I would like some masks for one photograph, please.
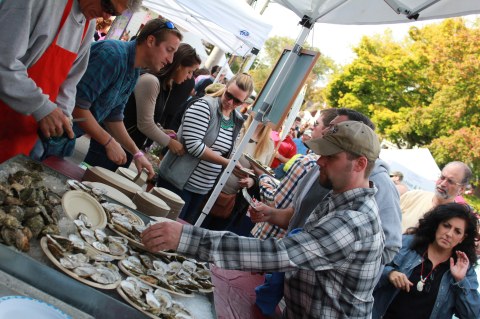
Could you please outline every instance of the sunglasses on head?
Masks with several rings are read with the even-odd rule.
[[[111,0],[101,0],[101,3],[102,11],[112,16],[120,16],[121,14],[115,8]]]
[[[240,100],[233,95],[230,92],[229,93],[227,89],[225,92],[225,98],[228,100],[233,100],[233,104],[238,105],[242,104],[244,102]]]
[[[149,33],[148,32],[147,36],[152,35],[154,35],[161,31],[163,29],[167,29],[171,30],[176,29],[175,25],[170,21],[165,21],[160,24],[153,30]]]

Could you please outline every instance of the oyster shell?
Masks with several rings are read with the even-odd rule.
[[[153,292],[149,291],[145,294],[145,299],[147,304],[153,309],[151,310],[160,310],[160,308],[162,305],[162,304],[156,297]]]
[[[7,214],[6,215],[3,219],[3,225],[8,228],[13,229],[21,228],[22,226],[19,220],[14,216]]]
[[[172,299],[170,295],[166,292],[160,289],[156,289],[153,294],[160,304],[163,309],[167,309],[171,307],[172,305]]]
[[[12,246],[15,245],[16,239],[15,241],[15,237],[16,229],[12,229],[7,227],[3,227],[0,232],[1,237],[3,241],[6,245]]]
[[[100,253],[99,254],[95,254],[92,258],[94,258],[92,259],[98,262],[110,262],[114,260],[115,259],[111,256],[106,254]]]
[[[89,257],[83,254],[77,254],[73,255],[67,255],[64,257],[59,259],[60,264],[64,267],[68,269],[73,269],[77,267],[86,266],[88,266],[89,258]]]
[[[91,228],[92,226],[91,222],[89,220],[87,215],[83,213],[79,213],[76,219],[77,219],[83,222],[86,228]]]
[[[182,264],[174,261],[168,264],[168,273],[172,274],[176,274],[181,268],[182,270]]]
[[[104,284],[106,285],[115,283],[117,281],[121,278],[120,274],[112,269],[102,266],[98,266],[94,268],[97,269],[95,273],[91,275],[91,279],[99,283]]]
[[[108,253],[110,253],[109,247],[105,244],[101,242],[97,241],[94,241],[94,242],[90,244],[96,249],[103,252]]]
[[[195,278],[197,278],[203,280],[209,280],[211,278],[211,274],[209,270],[204,269],[200,269],[193,273],[192,272],[192,277]]]
[[[140,254],[139,257],[143,265],[148,269],[154,269],[153,261],[152,260],[149,256],[144,254]]]
[[[60,234],[60,229],[59,231],[58,225],[53,224],[49,224],[49,225],[44,226],[41,232],[42,235],[53,234],[57,235]]]
[[[163,262],[158,260],[154,260],[153,263],[153,269],[165,275],[170,269],[169,265]]]
[[[189,273],[192,273],[196,271],[197,267],[196,263],[188,260],[185,260],[182,264],[182,268]]]
[[[98,241],[102,242],[102,243],[106,241],[107,237],[107,235],[104,230],[100,229],[95,229],[94,234]]]
[[[87,278],[91,276],[96,273],[96,268],[92,265],[86,265],[84,266],[80,266],[73,269],[73,272],[79,276],[85,278]]]
[[[120,285],[122,289],[127,295],[128,296],[134,299],[140,299],[142,295],[142,292],[139,287],[134,281],[130,280],[128,280],[128,278],[132,278],[128,276],[127,280],[123,280],[120,284]]]
[[[110,254],[117,256],[121,256],[126,254],[128,252],[128,248],[126,245],[113,241],[115,242],[110,242],[108,243],[108,247]]]
[[[37,238],[40,233],[45,226],[44,220],[43,219],[41,215],[36,215],[26,220],[25,225],[26,226],[31,230],[33,237]]]
[[[140,289],[140,290],[144,292],[151,291],[153,290],[152,287],[146,284],[140,280],[135,277],[129,277],[125,280],[134,282]]]
[[[81,237],[88,243],[92,245],[93,243],[97,241],[96,239],[93,231],[87,228],[83,228],[85,229],[81,229],[80,232]]]
[[[74,249],[75,250],[84,251],[85,249],[85,243],[78,235],[74,234],[69,234],[68,239],[72,242]]]
[[[108,243],[109,242],[117,242],[121,244],[126,245],[128,244],[128,240],[122,237],[118,236],[107,236]]]
[[[145,273],[144,268],[141,264],[137,264],[137,263],[131,261],[129,257],[128,259],[121,260],[122,266],[123,266],[129,271],[136,275],[140,275]]]

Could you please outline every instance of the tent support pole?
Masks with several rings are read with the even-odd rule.
[[[288,55],[278,74],[266,95],[264,102],[256,114],[250,126],[238,146],[236,151],[231,158],[229,163],[221,175],[201,213],[194,226],[201,226],[205,218],[209,213],[218,196],[226,183],[227,180],[232,173],[243,151],[248,143],[259,123],[265,123],[265,115],[268,115],[272,105],[273,100],[283,87],[285,80],[288,76],[294,64],[300,53],[303,44],[314,24],[311,19],[305,16],[300,23],[303,27],[299,35],[296,40],[293,50],[287,53]]]

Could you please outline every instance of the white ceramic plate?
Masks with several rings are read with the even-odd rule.
[[[101,229],[105,228],[107,223],[107,219],[106,214],[99,202],[94,198],[90,195],[85,192],[78,190],[72,190],[65,193],[62,198],[62,206],[66,214],[69,218],[73,220],[77,219],[79,213],[84,213],[87,217],[91,224],[93,229],[101,228]]]
[[[8,296],[0,298],[0,319],[28,319],[32,318],[39,319],[72,319],[71,317],[52,305],[29,297],[21,296]]]
[[[91,188],[96,188],[104,191],[106,196],[107,196],[133,209],[137,208],[130,198],[118,190],[106,184],[97,182],[84,182],[87,186],[91,186]]]

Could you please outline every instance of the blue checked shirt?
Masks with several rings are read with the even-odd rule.
[[[97,41],[92,44],[90,54],[88,66],[86,72],[77,86],[76,105],[83,109],[90,109],[97,122],[102,123],[105,121],[122,121],[124,109],[126,103],[135,86],[139,76],[139,69],[134,67],[136,47],[136,41],[125,42],[114,40]]]
[[[380,270],[381,259],[384,243],[384,236],[380,225],[377,206],[374,197],[377,188],[357,188],[341,194],[332,195],[315,209],[306,222],[304,230],[289,237],[280,239],[272,238],[264,240],[242,237],[229,232],[212,231],[184,224],[178,251],[198,259],[211,262],[222,268],[264,272],[281,271],[286,272],[284,289],[286,305],[284,312],[285,318],[370,318],[373,304],[372,293],[376,277]]]

